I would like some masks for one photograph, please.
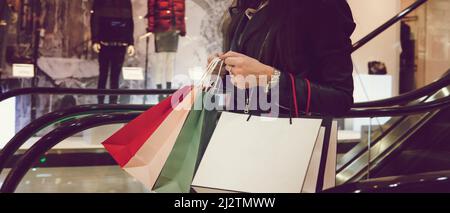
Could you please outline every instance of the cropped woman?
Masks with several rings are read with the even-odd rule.
[[[225,28],[229,29],[225,40],[227,45],[225,54],[218,54],[225,62],[228,73],[232,76],[258,76],[258,78],[264,77],[270,87],[279,86],[280,108],[285,109],[292,109],[292,95],[296,93],[297,101],[294,105],[301,111],[309,113],[335,116],[345,114],[353,104],[353,91],[354,87],[352,75],[353,67],[351,56],[352,43],[350,38],[355,28],[351,10],[346,0],[237,0],[230,9],[231,23]],[[293,91],[291,85],[295,85],[295,91]]]

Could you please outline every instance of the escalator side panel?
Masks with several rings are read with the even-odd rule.
[[[346,167],[342,171],[338,173],[337,178],[337,185],[343,184],[349,181],[364,177],[368,168],[368,161],[369,155],[371,158],[371,164],[370,169],[376,166],[379,162],[383,156],[387,155],[394,150],[399,146],[404,142],[406,137],[413,132],[418,130],[422,126],[420,125],[424,123],[431,117],[429,113],[425,115],[419,115],[411,116],[407,118],[400,124],[389,134],[381,139],[378,143],[373,146],[372,147],[370,155],[367,151],[356,159]]]
[[[442,170],[450,170],[450,164],[450,108],[442,110],[431,120],[418,131],[410,137],[409,137],[407,145],[400,150],[387,161],[384,164],[380,165],[374,173],[375,177],[395,176],[404,175],[410,175],[420,173],[430,172]]]
[[[367,150],[357,158],[338,172],[337,179],[337,184],[343,184],[352,181],[357,181],[366,176],[373,170],[377,170],[383,163],[388,161],[395,153],[400,152],[397,149],[403,148],[410,138],[426,124],[437,115],[439,111],[409,116],[392,129],[393,130],[373,146],[372,146],[369,154],[369,150]],[[443,98],[448,98],[450,95],[450,86],[443,88],[442,89],[425,100],[425,102],[431,102]],[[367,165],[369,161],[371,165]]]

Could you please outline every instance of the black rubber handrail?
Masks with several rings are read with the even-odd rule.
[[[379,100],[367,102],[355,103],[351,108],[363,108],[382,107],[399,105],[408,103],[430,95],[446,87],[450,86],[450,69],[442,77],[442,78],[426,86],[404,94],[395,97]]]
[[[32,122],[14,136],[6,145],[0,155],[0,174],[7,163],[14,155],[21,146],[38,131],[46,127],[48,123],[52,123],[56,120],[60,120],[77,115],[95,113],[109,111],[115,112],[120,111],[144,111],[149,108],[149,106],[137,105],[87,105],[83,106],[80,106],[69,109],[63,110],[48,114]],[[342,118],[380,117],[391,116],[399,116],[413,114],[417,114],[422,112],[426,112],[431,108],[436,108],[450,103],[450,97],[446,97],[432,102],[425,103],[402,107],[391,107],[367,109],[353,109]]]
[[[402,11],[382,25],[357,42],[353,45],[352,52],[356,51],[375,38],[389,28],[395,24],[400,21],[409,14],[428,1],[429,0],[417,0],[417,1],[413,3],[413,4]]]
[[[53,147],[67,138],[82,131],[99,126],[120,123],[126,123],[137,117],[140,113],[115,113],[113,114],[109,114],[95,115],[82,118],[70,122],[66,122],[63,126],[57,128],[46,135],[37,142],[28,150],[24,154],[17,164],[10,172],[4,182],[0,192],[7,193],[13,193],[27,172],[38,159],[41,156],[47,152]],[[372,109],[353,110],[350,114],[352,118],[361,117],[375,117],[398,116],[403,116],[435,111],[450,107],[450,97],[447,97],[430,102],[417,104],[413,106]]]
[[[136,118],[141,113],[122,113],[120,114],[105,114],[95,115],[83,118],[70,122],[66,122],[62,126],[55,129],[43,137],[28,150],[25,153],[19,160],[14,168],[10,171],[3,184],[0,190],[3,193],[10,193],[14,192],[18,185],[37,158],[43,155],[53,147],[74,134],[82,132],[82,131],[100,126],[121,123],[125,123]]]
[[[133,111],[142,112],[150,108],[152,106],[138,105],[84,105],[80,106],[76,106],[72,108],[66,109],[61,110],[47,114],[33,121],[17,133],[3,148],[0,153],[0,175],[7,164],[14,156],[14,155],[20,148],[23,145],[36,133],[50,125],[78,116],[86,116],[92,114],[100,113],[104,113],[125,112]]]
[[[49,125],[49,123],[54,123],[78,115],[85,115],[107,111],[111,112],[126,111],[144,111],[151,106],[137,105],[85,105],[83,106],[77,106],[72,108],[50,113],[32,122],[16,134],[5,146],[0,154],[0,174],[5,166],[23,144],[37,132]],[[425,108],[429,106],[433,106],[437,104],[436,102],[433,102],[424,104],[419,107],[413,106],[398,108],[391,108],[358,110],[356,109],[351,110],[345,117],[347,118],[352,117],[365,117],[369,114],[373,117],[385,116],[390,115],[397,114],[400,110],[407,113],[412,112],[416,110]],[[445,102],[440,104],[446,104]]]
[[[0,154],[0,174],[7,163],[21,146],[38,131],[54,121],[64,119],[75,115],[79,113],[86,114],[112,110],[118,111],[123,110],[131,111],[134,110],[143,111],[149,106],[135,105],[88,105],[84,106],[79,106],[67,110],[63,110],[48,114],[32,122],[17,134],[15,136],[11,141],[9,141]],[[367,117],[368,113],[373,113],[370,117],[379,117],[383,115],[390,115],[397,114],[399,108],[389,108],[365,110],[358,110],[357,108],[384,106],[388,106],[401,103],[416,99],[437,91],[448,85],[450,81],[450,71],[443,76],[443,78],[423,88],[404,95],[392,98],[373,102],[361,103],[344,117],[348,118],[353,117]],[[411,107],[401,108],[402,111],[408,113],[421,108],[417,108],[417,106],[409,106]],[[437,103],[433,102],[425,105],[419,105],[422,107],[432,106]]]
[[[353,109],[348,112],[345,116],[342,116],[342,118],[367,118],[386,117],[390,117],[405,116],[424,113],[430,112],[443,109],[450,106],[450,96],[443,98],[429,102],[421,103],[413,105],[407,106],[384,107],[380,108],[358,109]]]
[[[65,88],[56,88],[38,87],[36,88],[24,88],[11,90],[4,93],[0,94],[0,102],[10,98],[15,97],[22,95],[41,94],[64,95],[62,94],[81,95],[163,95],[172,94],[176,92],[176,90],[159,90],[155,89],[147,90],[140,90],[106,89],[87,89]]]
[[[109,90],[87,89],[56,88],[23,88],[9,91],[0,95],[0,102],[12,97],[23,95],[36,94],[69,94],[92,95],[146,95],[169,94],[173,94],[177,90]],[[445,87],[450,85],[450,70],[444,74],[442,78],[422,88],[394,97],[375,101],[356,103],[351,107],[355,109],[359,108],[382,107],[399,105],[407,103],[418,99],[431,94]]]

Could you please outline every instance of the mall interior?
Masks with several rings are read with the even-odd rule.
[[[128,16],[128,22],[112,21],[112,25],[124,27],[123,42],[105,42],[101,40],[118,33],[102,33],[102,23],[96,15],[105,15],[95,0],[0,0],[0,193],[151,193],[156,191],[133,170],[120,163],[102,143],[146,110],[161,103],[167,97],[183,86],[183,77],[197,80],[202,78],[210,54],[223,52],[227,18],[232,0],[133,0],[116,6],[113,16]],[[318,155],[310,153],[304,174],[300,192],[335,192],[354,193],[369,192],[450,192],[450,18],[450,0],[348,0],[357,26],[352,36],[353,48],[352,52],[355,103],[347,114],[333,119],[322,137],[330,139]],[[274,174],[269,179],[277,189],[252,186],[255,191],[224,187],[223,191],[268,192],[297,192],[283,188],[288,186]],[[207,171],[215,156],[205,154],[211,163],[202,163],[194,181],[206,188],[209,181],[218,190],[220,183],[212,181]],[[158,11],[167,5],[166,14],[174,23],[158,22]],[[154,32],[155,24],[172,24],[176,31]],[[311,165],[317,155],[320,166],[314,169]],[[301,174],[293,170],[288,176]],[[208,147],[207,154],[215,150]],[[286,168],[293,165],[285,162]],[[109,68],[112,76],[108,79]],[[280,170],[274,169],[269,175]]]

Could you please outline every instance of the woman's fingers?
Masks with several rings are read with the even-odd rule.
[[[213,59],[213,56],[210,55],[207,60],[207,63],[210,64]]]
[[[238,67],[230,67],[229,70],[230,68],[229,72],[234,76],[246,76],[246,74],[243,69],[242,69]]]
[[[224,53],[215,53],[217,54],[210,55],[208,58],[208,64],[210,64],[214,59],[215,58],[222,56]]]
[[[231,73],[232,74],[233,74],[232,70],[233,72],[233,67],[229,65],[226,65],[225,68],[225,70]]]
[[[230,73],[235,76],[240,76],[238,75],[246,76],[246,74],[242,68],[236,66],[232,66],[229,65],[225,66],[225,69]]]
[[[242,61],[243,63],[243,58],[241,57],[227,57],[224,61],[225,64],[229,66],[233,66],[232,67],[241,65]]]
[[[230,57],[242,57],[246,55],[244,55],[236,52],[230,51],[220,56],[220,59],[225,60]]]
[[[210,55],[207,60],[208,62],[209,65],[215,57],[213,56],[215,55]]]

